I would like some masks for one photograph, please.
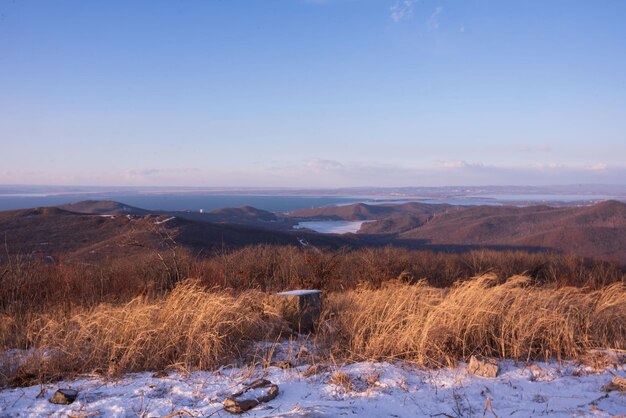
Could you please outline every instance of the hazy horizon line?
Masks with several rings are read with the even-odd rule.
[[[452,189],[461,188],[474,189],[479,188],[508,189],[515,189],[530,188],[539,189],[580,187],[595,188],[599,187],[614,188],[626,188],[626,182],[621,184],[617,183],[558,183],[541,185],[527,184],[506,184],[502,185],[494,184],[459,184],[431,186],[422,185],[406,186],[363,186],[359,185],[351,186],[340,186],[334,187],[320,186],[316,187],[312,186],[201,186],[179,185],[115,185],[117,184],[103,185],[73,184],[38,184],[0,183],[0,188],[71,188],[96,190],[107,189],[127,189],[131,190],[154,189],[160,189],[209,190],[213,191],[226,190],[290,190],[297,191],[320,190],[389,190],[432,189]]]

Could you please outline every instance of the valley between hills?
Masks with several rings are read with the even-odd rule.
[[[362,203],[302,209],[289,212],[271,212],[248,206],[218,209],[208,212],[176,211],[151,211],[112,201],[88,200],[65,205],[0,212],[0,233],[7,253],[17,253],[87,262],[118,257],[126,257],[162,246],[165,240],[198,253],[224,248],[238,248],[249,245],[264,244],[307,246],[332,249],[392,246],[441,252],[460,252],[481,249],[568,253],[589,258],[626,263],[626,204],[618,201],[607,201],[587,206],[554,207],[545,205],[524,206],[466,206],[443,204],[411,203],[371,205]],[[357,233],[326,234],[307,229],[294,229],[298,222],[314,221],[364,221]]]

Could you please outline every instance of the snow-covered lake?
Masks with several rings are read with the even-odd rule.
[[[364,221],[303,221],[294,226],[295,229],[301,229],[305,228],[313,230],[320,233],[332,233],[336,234],[355,233],[360,229],[363,223],[372,222],[371,221]]]

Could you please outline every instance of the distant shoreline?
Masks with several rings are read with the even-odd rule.
[[[369,195],[365,194],[355,195],[292,194],[242,193],[205,193],[180,191],[175,193],[160,192],[156,193],[130,192],[125,193],[101,191],[34,193],[3,193],[0,188],[0,211],[49,206],[56,206],[86,200],[111,200],[148,210],[181,211],[198,211],[232,207],[249,206],[274,212],[286,212],[306,208],[328,206],[339,206],[357,203],[363,203],[371,205],[396,204],[411,202],[468,206],[485,205],[499,205],[526,206],[538,204],[547,204],[555,206],[588,205],[607,200],[615,200],[626,201],[626,195],[595,194],[521,193],[460,194],[435,196],[418,195],[414,196],[382,195]]]

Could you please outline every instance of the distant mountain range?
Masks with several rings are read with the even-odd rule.
[[[590,206],[570,207],[529,206],[525,207],[501,206],[458,206],[443,204],[412,203],[377,205],[358,204],[304,209],[288,213],[274,213],[247,206],[214,210],[210,212],[166,212],[150,211],[111,201],[90,200],[61,206],[0,212],[0,237],[9,253],[26,253],[42,255],[62,255],[73,259],[90,260],[114,257],[125,257],[163,245],[164,237],[196,252],[218,248],[265,243],[288,245],[308,245],[334,248],[391,245],[446,251],[461,251],[480,248],[567,252],[587,257],[619,261],[626,264],[626,204],[615,201],[607,201]],[[306,230],[294,230],[293,225],[305,220],[348,221],[367,221],[356,234],[321,234]]]

